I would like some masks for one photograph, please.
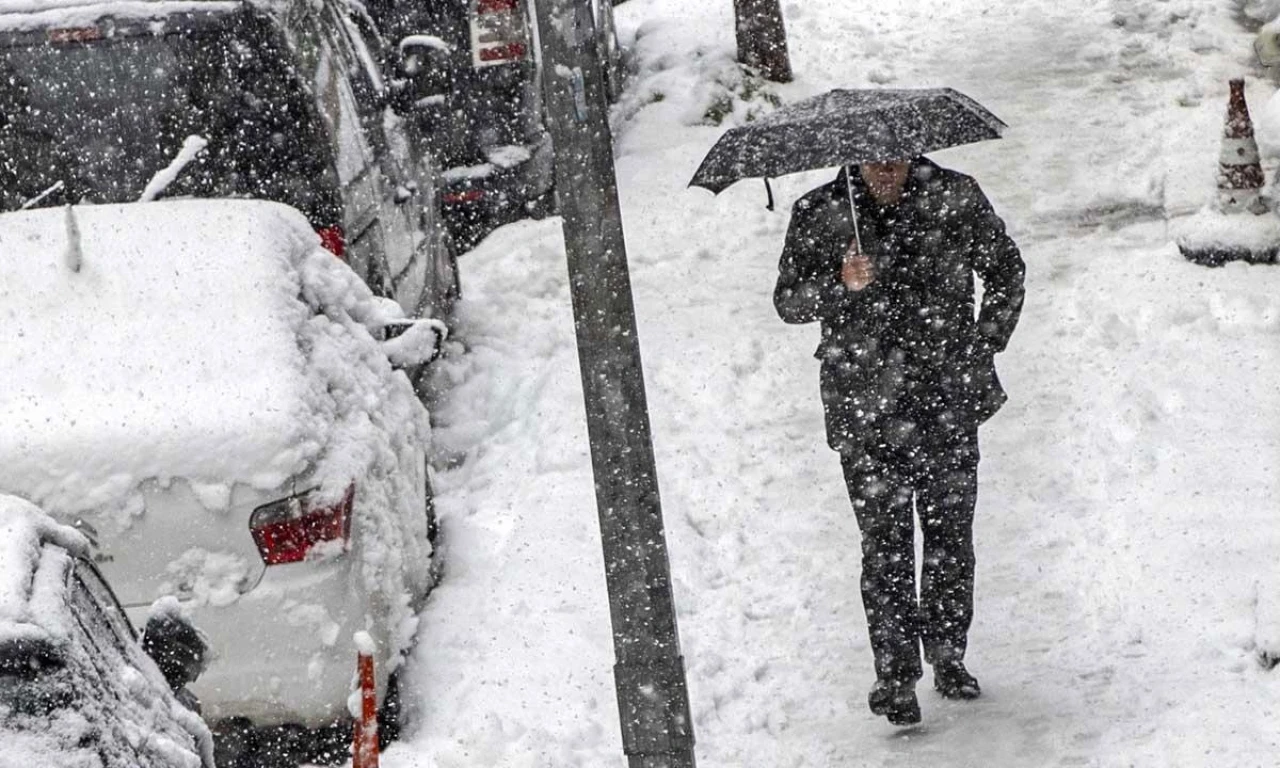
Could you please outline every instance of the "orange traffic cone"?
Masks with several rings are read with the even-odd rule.
[[[1224,212],[1248,211],[1254,213],[1265,213],[1265,205],[1258,196],[1265,183],[1253,127],[1245,98],[1243,79],[1232,79],[1230,83],[1230,94],[1221,147],[1217,181],[1218,191],[1217,207]]]
[[[377,714],[377,698],[373,656],[369,647],[372,641],[358,642],[358,680],[360,695],[360,713],[355,721],[353,731],[352,768],[378,768],[380,759]]]

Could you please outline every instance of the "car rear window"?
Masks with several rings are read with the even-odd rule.
[[[170,184],[166,196],[250,197],[286,203],[302,210],[317,227],[338,223],[340,215],[328,139],[307,94],[290,65],[284,43],[265,20],[237,13],[218,26],[184,30],[170,22],[165,33],[116,34],[109,36],[49,34],[39,41],[0,47],[0,210],[77,203],[116,203],[137,200],[153,176],[170,163],[190,134],[207,138],[209,147]]]

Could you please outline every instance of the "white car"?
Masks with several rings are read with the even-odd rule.
[[[22,211],[0,215],[0,320],[7,329],[0,364],[0,488],[33,500],[64,522],[73,522],[95,540],[98,563],[135,619],[156,599],[175,595],[209,638],[214,658],[193,688],[210,723],[236,718],[260,726],[295,724],[314,728],[349,721],[347,702],[356,661],[353,634],[365,630],[376,640],[379,695],[385,702],[388,680],[414,634],[416,610],[433,584],[428,415],[405,374],[391,365],[419,365],[432,356],[444,327],[432,319],[406,321],[394,301],[376,298],[348,266],[323,249],[304,216],[285,205],[258,201],[176,201]],[[380,338],[390,327],[402,332],[389,341]]]

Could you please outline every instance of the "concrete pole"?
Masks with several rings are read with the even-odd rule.
[[[631,768],[694,768],[694,736],[678,633],[618,195],[599,44],[590,0],[539,0],[536,9],[548,122],[556,152],[556,191],[565,240],[616,658],[614,669],[624,749]]]

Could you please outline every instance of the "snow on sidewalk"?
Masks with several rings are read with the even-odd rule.
[[[945,703],[921,685],[924,727],[901,733],[865,711],[873,674],[858,590],[859,539],[834,455],[825,448],[817,389],[816,328],[782,325],[769,302],[791,201],[831,174],[808,174],[775,182],[780,211],[765,212],[762,184],[743,182],[716,198],[684,185],[719,133],[766,103],[733,98],[731,3],[632,0],[617,10],[625,35],[634,36],[641,71],[618,110],[618,167],[680,621],[702,766],[1269,765],[1277,747],[1280,672],[1265,673],[1254,659],[1258,596],[1274,590],[1277,438],[1280,272],[1238,265],[1211,272],[1180,259],[1164,217],[1192,212],[1209,193],[1228,76],[1246,71],[1249,39],[1222,6],[1184,0],[1120,2],[959,0],[874,6],[825,0],[786,4],[798,82],[765,90],[787,102],[838,85],[953,85],[988,105],[1012,126],[1004,141],[938,153],[939,162],[976,174],[1025,251],[1029,296],[1021,327],[998,364],[1012,401],[984,430],[977,537],[979,575],[970,658],[986,692],[975,704]],[[437,475],[449,572],[427,608],[409,675],[415,734],[386,757],[390,766],[622,766],[611,674],[612,648],[559,221],[508,226],[465,257],[461,329],[468,351],[443,363],[451,391],[436,413],[439,447],[451,466]]]

